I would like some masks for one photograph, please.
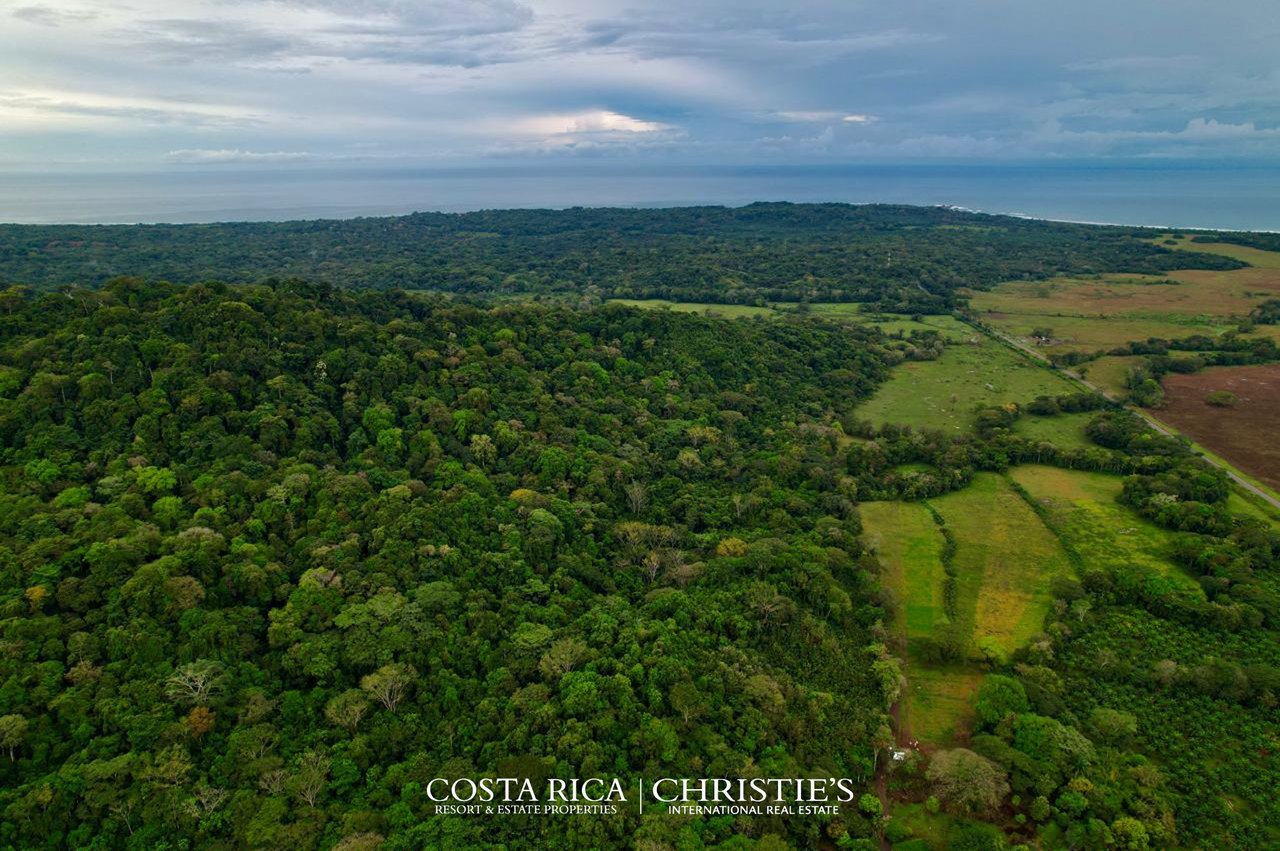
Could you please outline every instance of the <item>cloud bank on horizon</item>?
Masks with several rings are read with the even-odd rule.
[[[131,0],[0,0],[0,167],[133,166],[394,162],[432,165],[626,158],[628,162],[757,164],[954,159],[1149,158],[1274,160],[1280,157],[1280,5],[1266,0],[1142,0],[1053,3],[1018,0],[792,0],[644,0]]]

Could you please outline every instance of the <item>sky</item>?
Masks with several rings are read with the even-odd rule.
[[[587,161],[742,164],[1044,160],[1239,160],[1280,162],[1280,4],[1272,0],[782,0],[270,0],[66,0],[0,0],[0,169],[245,167],[332,164],[469,165]]]

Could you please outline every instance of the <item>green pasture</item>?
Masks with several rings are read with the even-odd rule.
[[[914,639],[930,636],[935,622],[944,615],[942,592],[944,577],[941,558],[944,540],[938,526],[922,502],[865,502],[859,506],[866,543],[874,548],[884,569],[883,583],[894,596],[898,633],[908,644]]]
[[[1055,534],[1045,526],[1033,509],[1014,491],[1005,477],[990,473],[978,473],[970,486],[931,501],[957,540],[955,562],[958,572],[957,621],[972,637],[975,648],[985,639],[993,641],[1008,655],[1043,630],[1044,619],[1052,603],[1050,580],[1057,575],[1069,575],[1073,567]]]
[[[1064,413],[1054,416],[1036,416],[1024,414],[1014,424],[1014,432],[1028,439],[1049,443],[1063,449],[1089,448],[1093,445],[1086,436],[1085,428],[1097,412]]]
[[[1079,391],[1074,383],[986,336],[979,336],[971,343],[949,345],[941,358],[933,361],[908,361],[894,368],[891,378],[879,388],[875,395],[859,407],[857,414],[876,423],[895,423],[955,432],[969,430],[975,406],[1028,402],[1040,395],[1057,395]]]
[[[1201,590],[1193,579],[1169,560],[1170,534],[1139,515],[1136,511],[1115,501],[1122,487],[1122,477],[1097,472],[1062,469],[1038,465],[1026,465],[1011,469],[1010,476],[1047,509],[1057,532],[1079,554],[1085,565],[1098,565],[1106,567],[1141,566],[1160,574],[1183,579],[1188,587]]]

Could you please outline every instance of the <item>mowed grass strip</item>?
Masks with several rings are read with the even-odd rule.
[[[1056,575],[1069,575],[1073,567],[1057,536],[1043,524],[1036,512],[1014,491],[1005,477],[991,473],[978,473],[969,487],[931,501],[955,536],[957,547],[955,561],[958,577],[957,618],[962,627],[970,631],[975,644],[985,638],[994,639],[1006,654],[1014,651],[1043,629],[1044,619],[1052,603],[1050,580]]]
[[[1117,567],[1136,565],[1180,580],[1188,587],[1202,592],[1197,582],[1169,560],[1171,535],[1115,499],[1122,489],[1122,477],[1090,471],[1069,470],[1039,465],[1024,465],[1012,469],[1009,475],[1048,510],[1055,529],[1088,566]]]
[[[944,615],[942,553],[945,539],[924,504],[904,502],[866,502],[859,506],[866,542],[875,549],[884,570],[883,583],[894,595],[897,610],[894,626],[899,635],[909,644],[911,640],[931,636],[934,625]]]
[[[933,361],[909,361],[895,367],[889,381],[882,385],[871,399],[859,406],[858,415],[877,424],[892,423],[939,429],[953,433],[970,430],[975,406],[1027,402],[1042,394],[1055,395],[1077,392],[1078,388],[1070,381],[983,335],[973,342],[948,345],[942,357]]]

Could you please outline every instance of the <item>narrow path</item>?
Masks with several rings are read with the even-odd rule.
[[[887,790],[887,772],[883,763],[877,766],[875,781],[875,791],[881,803],[882,811],[886,816],[890,814],[890,805]],[[879,844],[881,851],[890,851],[892,846],[882,830],[879,834]]]
[[[1087,380],[1072,370],[1057,369],[1060,374],[1138,415],[1153,429],[1159,433],[1171,437],[1180,437],[1179,433],[1168,427],[1143,410],[1118,399],[1099,386]],[[1231,480],[1245,490],[1260,498],[1276,509],[1280,509],[1280,500],[1244,478],[1227,464],[1215,458],[1202,454],[1201,458],[1210,464],[1223,470]],[[979,331],[1010,346],[1036,361],[1052,365],[1050,360],[1038,351],[1003,333],[963,318],[962,321]]]

